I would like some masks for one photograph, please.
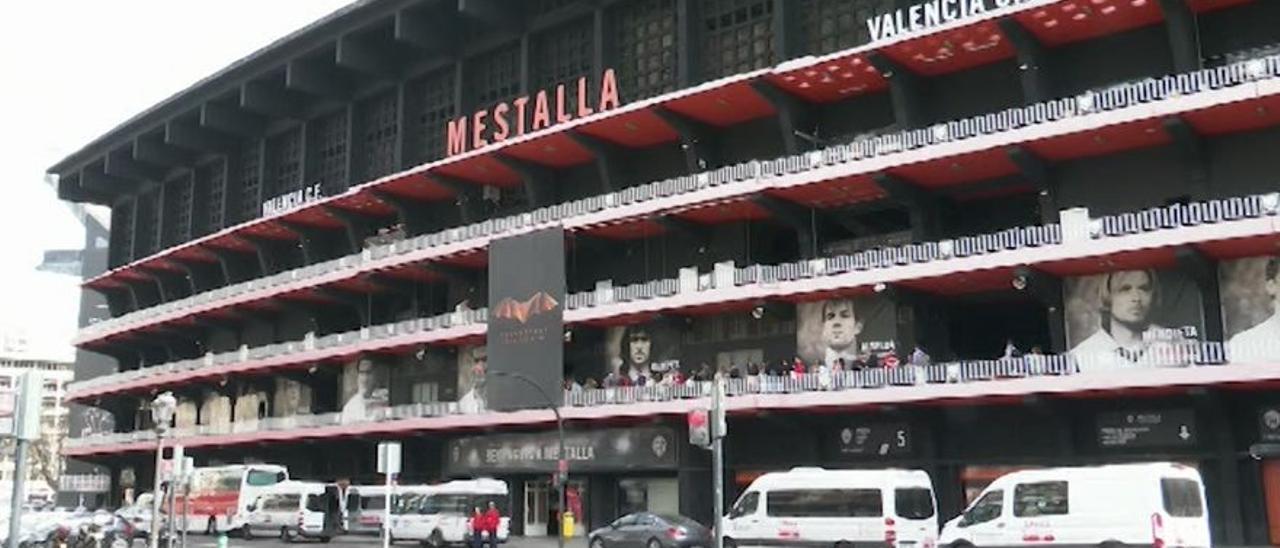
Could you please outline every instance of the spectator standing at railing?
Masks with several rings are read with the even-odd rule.
[[[616,369],[607,374],[603,382],[603,386],[606,388],[616,388],[622,386],[623,377],[621,375]]]
[[[791,371],[794,378],[799,378],[806,374],[807,369],[805,363],[799,356],[795,356],[791,365]]]
[[[599,383],[592,377],[588,377],[584,385],[584,390],[594,390],[600,388]]]
[[[1273,256],[1267,260],[1264,269],[1264,288],[1271,301],[1271,315],[1265,320],[1252,327],[1233,336],[1228,343],[1228,358],[1233,361],[1246,362],[1273,362],[1280,361],[1280,256]]]
[[[760,367],[756,364],[753,363],[748,365],[747,374],[747,389],[751,392],[759,392],[760,388]]]

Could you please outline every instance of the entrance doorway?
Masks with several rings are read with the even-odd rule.
[[[559,534],[559,494],[547,480],[525,481],[524,498],[524,536],[553,536]],[[575,525],[573,532],[573,537],[582,537],[590,529],[585,517],[586,501],[586,481],[570,479],[566,486],[566,502],[574,517]]]
[[[524,535],[529,536],[544,536],[548,535],[549,505],[549,497],[550,487],[547,481],[529,481],[525,483],[524,526]]]

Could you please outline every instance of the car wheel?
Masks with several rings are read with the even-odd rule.
[[[217,527],[216,518],[210,517],[206,525],[205,534],[212,536],[217,534]]]
[[[286,527],[282,527],[280,535],[281,540],[288,543],[292,543],[294,539],[292,532]]]
[[[974,545],[967,541],[963,540],[959,540],[954,542],[949,545],[949,548],[974,548]]]
[[[332,537],[328,536],[323,536],[319,539],[321,543],[328,543],[331,541]]]
[[[656,539],[650,539],[647,544],[647,548],[662,548],[662,545],[660,541]]]
[[[590,548],[606,548],[605,542],[600,538],[597,537],[590,542]]]
[[[431,546],[435,548],[444,548],[445,544],[441,530],[434,530],[431,534],[427,542]]]
[[[722,544],[724,548],[737,548],[737,544],[735,540],[731,538],[723,538]]]
[[[242,527],[242,537],[246,540],[252,540],[253,536],[252,529],[250,525],[247,524]]]
[[[835,548],[853,548],[854,545],[852,543],[845,541],[841,541],[834,544]]]

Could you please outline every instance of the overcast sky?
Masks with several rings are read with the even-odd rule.
[[[35,271],[45,249],[82,247],[83,229],[43,180],[44,169],[130,117],[234,61],[351,1],[347,0],[34,0],[7,2],[0,9],[0,72],[5,83],[0,94],[0,183],[5,187],[0,200],[0,346],[16,333],[29,340],[31,355],[68,359],[74,355],[69,343],[76,331],[79,279]]]

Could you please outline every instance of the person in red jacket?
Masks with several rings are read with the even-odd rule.
[[[485,532],[491,547],[497,548],[498,540],[498,532],[500,525],[501,515],[494,501],[488,502],[488,508],[484,515]]]
[[[471,544],[472,548],[483,548],[484,539],[487,529],[487,515],[481,511],[481,507],[475,506],[470,521],[470,528]]]

